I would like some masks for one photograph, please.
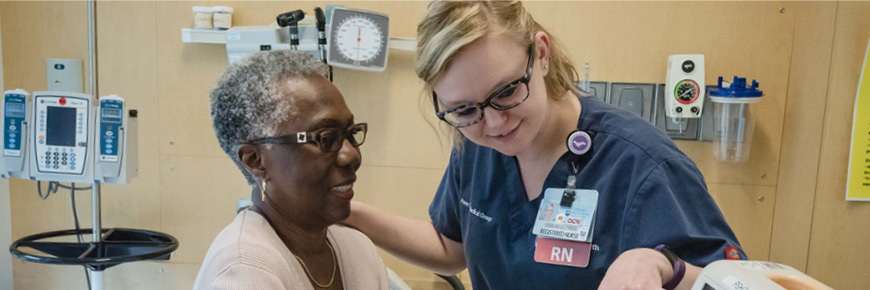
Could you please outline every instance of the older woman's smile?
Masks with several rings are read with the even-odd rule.
[[[353,186],[355,182],[356,178],[355,176],[350,179],[338,185],[332,187],[331,190],[335,195],[342,199],[349,201],[353,198],[354,195]]]

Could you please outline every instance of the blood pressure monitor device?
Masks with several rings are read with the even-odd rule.
[[[4,178],[29,178],[28,147],[28,137],[29,132],[28,127],[29,122],[28,115],[30,111],[30,94],[23,89],[5,91],[2,103],[3,113],[0,126],[3,128],[3,144],[2,161],[0,161],[0,174]]]
[[[670,55],[668,61],[668,67],[665,92],[664,98],[665,102],[665,116],[672,118],[700,118],[702,113],[706,89],[704,83],[705,78],[704,55]]]
[[[696,290],[790,290],[798,289],[811,290],[832,290],[832,288],[789,266],[771,262],[759,261],[725,260],[720,260],[707,265],[702,271],[691,289]]]
[[[100,97],[99,106],[95,111],[97,126],[96,139],[94,143],[99,147],[96,151],[94,180],[100,183],[125,184],[138,173],[135,169],[128,173],[128,168],[137,168],[137,154],[129,154],[129,152],[137,153],[137,125],[136,118],[128,118],[124,98],[114,95]]]
[[[47,91],[45,92],[35,92],[33,96],[33,109],[31,117],[31,138],[30,178],[36,180],[87,183],[93,182],[93,154],[92,133],[94,126],[92,115],[92,106],[93,98],[89,95],[70,92],[59,92]]]
[[[373,71],[384,71],[387,64],[387,54],[389,38],[389,17],[385,14],[369,11],[336,7],[332,11],[329,23],[329,38],[327,54],[327,63],[332,66],[358,70]]]

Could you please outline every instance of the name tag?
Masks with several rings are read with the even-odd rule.
[[[576,242],[558,239],[553,239],[538,237],[536,241],[535,262],[560,265],[584,268],[588,266],[589,262],[591,247],[591,243],[587,242]]]
[[[549,188],[545,192],[533,229],[533,233],[539,237],[591,243],[594,230],[594,221],[598,198],[598,192],[594,190],[588,190],[572,189],[575,193],[575,199],[570,207],[561,205],[562,196],[566,189]]]

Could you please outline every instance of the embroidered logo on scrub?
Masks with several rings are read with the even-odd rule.
[[[472,207],[470,203],[467,201],[461,198],[460,200],[460,204],[469,208],[469,212],[473,215],[474,215],[486,221],[486,222],[490,222],[492,221],[492,217],[488,216],[484,213]]]

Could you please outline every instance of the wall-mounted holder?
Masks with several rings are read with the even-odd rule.
[[[653,109],[655,94],[655,84],[629,83],[609,83],[607,91],[609,94],[609,103],[622,109],[624,109],[635,114],[648,122],[652,123],[653,119]]]

